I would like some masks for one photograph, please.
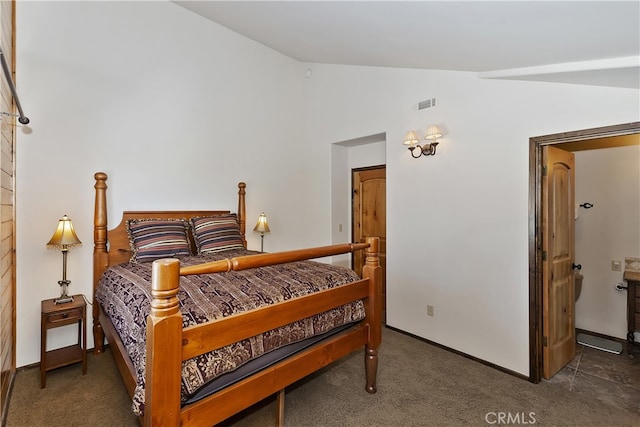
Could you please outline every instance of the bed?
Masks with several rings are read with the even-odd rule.
[[[214,425],[272,395],[277,395],[276,424],[284,423],[284,391],[286,387],[358,349],[364,349],[365,391],[375,394],[379,346],[381,341],[381,269],[378,258],[378,238],[368,238],[365,243],[344,244],[273,253],[254,253],[246,251],[245,224],[245,183],[238,183],[238,208],[236,213],[226,210],[174,211],[124,211],[119,225],[110,230],[107,223],[107,174],[95,173],[94,238],[94,281],[93,314],[94,353],[103,353],[105,337],[128,391],[135,403],[136,394],[142,393],[143,406],[138,414],[142,425]],[[130,355],[131,334],[119,336],[123,316],[112,314],[113,306],[130,304],[112,302],[102,288],[113,270],[121,271],[134,255],[129,241],[131,224],[143,224],[147,220],[172,220],[178,218],[195,223],[198,219],[234,216],[241,236],[241,247],[210,254],[156,259],[148,263],[143,274],[141,264],[134,265],[135,274],[123,270],[122,276],[145,276],[149,282],[140,294],[148,294],[148,315],[144,312],[144,342],[135,344],[144,348],[144,355]],[[207,317],[189,313],[188,306],[209,304],[187,304],[183,299],[185,293],[192,294],[191,283],[211,280],[217,283],[227,276],[239,277],[243,291],[250,286],[264,286],[272,281],[273,290],[282,288],[280,276],[268,276],[267,271],[294,270],[300,283],[288,287],[314,289],[279,298],[261,298],[270,301],[222,315],[218,313],[197,323],[185,321],[193,317]],[[279,354],[264,365],[258,362],[263,359],[215,362],[231,365],[231,373],[218,376],[216,380],[245,370],[243,374],[212,388],[202,395],[185,398],[185,373],[195,360],[211,360],[211,355],[256,339],[266,348],[258,356]],[[361,278],[350,272],[325,272],[309,274],[305,270],[312,264],[329,268],[308,260],[356,251],[365,251],[365,264]],[[308,327],[292,328],[292,325],[324,325],[327,318],[335,318],[341,324],[328,330],[318,327],[315,336],[286,337],[273,331],[313,329]],[[203,243],[194,234],[195,227],[187,227],[191,255],[199,252]],[[278,337],[277,341],[283,341],[282,347],[272,351],[264,343],[263,335]],[[216,291],[225,296],[237,291]],[[140,359],[144,359],[144,369],[140,369]],[[110,280],[120,284],[121,278]],[[344,281],[335,279],[344,276]]]

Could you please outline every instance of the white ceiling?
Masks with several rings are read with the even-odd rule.
[[[353,1],[174,1],[179,5],[301,62],[467,71],[478,72],[481,78],[505,78],[632,88],[640,89],[640,1]]]

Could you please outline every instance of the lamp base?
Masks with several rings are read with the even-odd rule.
[[[74,300],[72,296],[65,295],[55,299],[54,302],[55,305],[59,304],[70,303],[68,302],[73,302]]]
[[[71,282],[71,281],[65,278],[62,279],[64,280],[58,281],[58,283],[61,287],[61,296],[57,298],[54,300],[54,304],[61,304],[71,302],[73,301],[73,297],[68,295],[67,293],[68,287]],[[66,277],[66,267],[64,276]]]

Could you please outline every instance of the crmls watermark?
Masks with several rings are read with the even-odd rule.
[[[487,424],[496,425],[521,425],[536,424],[536,416],[535,412],[531,412],[527,413],[523,412],[518,412],[514,413],[510,412],[488,412],[485,416],[485,420]]]

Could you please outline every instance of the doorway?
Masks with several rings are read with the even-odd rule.
[[[542,252],[543,242],[542,232],[543,228],[542,202],[543,150],[544,146],[568,143],[579,144],[591,144],[596,139],[636,134],[640,134],[640,122],[634,122],[625,124],[602,127],[530,138],[529,156],[530,160],[529,171],[529,310],[530,324],[529,328],[530,348],[530,370],[529,381],[537,383],[542,379],[544,346],[543,339],[543,314],[546,308],[543,302],[543,256]]]
[[[386,312],[386,165],[365,168],[352,169],[352,242],[364,242],[367,237],[376,237],[380,238],[379,251],[379,258],[382,269],[382,310]],[[359,250],[352,256],[352,269],[361,277],[364,264],[364,254]]]

